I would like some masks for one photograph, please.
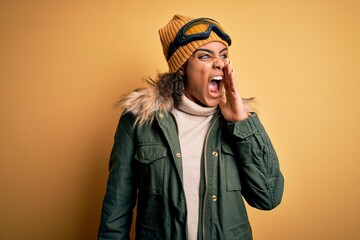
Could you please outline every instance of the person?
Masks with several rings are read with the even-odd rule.
[[[166,73],[159,73],[155,79],[148,79],[149,86],[130,92],[120,100],[120,104],[124,109],[117,128],[110,158],[107,187],[103,203],[101,219],[98,235],[98,239],[128,239],[133,219],[133,211],[136,205],[136,239],[252,239],[252,231],[249,223],[243,197],[251,207],[263,210],[274,209],[281,201],[283,192],[284,182],[275,150],[256,113],[252,109],[252,99],[242,98],[237,88],[233,68],[228,56],[231,39],[218,22],[209,18],[191,18],[177,14],[159,32],[164,55],[170,70]]]

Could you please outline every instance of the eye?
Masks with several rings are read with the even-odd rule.
[[[200,56],[199,54],[199,59],[205,59],[203,60],[208,59],[212,57],[208,54],[201,54]]]
[[[229,58],[228,57],[228,54],[222,54],[220,57],[220,58],[225,59]]]

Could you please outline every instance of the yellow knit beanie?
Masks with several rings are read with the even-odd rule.
[[[207,39],[193,41],[185,45],[180,47],[176,50],[168,61],[169,73],[176,73],[179,69],[187,60],[193,53],[196,49],[210,42],[214,42],[215,41],[223,43],[227,47],[229,46],[227,42],[220,38],[215,32],[211,32],[211,33]],[[161,44],[162,42],[163,51],[165,58],[167,58],[171,42],[173,42],[178,32],[186,23],[190,22],[193,18],[188,17],[177,14],[171,19],[169,23],[158,31],[160,36]],[[194,33],[202,32],[206,30],[207,26],[203,25],[198,25]]]

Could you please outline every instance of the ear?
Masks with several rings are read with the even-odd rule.
[[[185,70],[183,65],[178,71],[178,73],[180,76],[184,76]]]
[[[186,70],[188,63],[188,61],[186,61],[179,69],[177,72],[180,76],[185,76]]]

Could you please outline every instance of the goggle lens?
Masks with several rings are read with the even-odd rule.
[[[225,33],[223,29],[221,27],[215,20],[209,19],[205,19],[203,20],[199,20],[192,22],[188,22],[190,23],[184,26],[185,28],[183,29],[181,34],[183,34],[187,36],[189,36],[193,34],[196,34],[208,31],[211,26],[213,26]],[[181,31],[180,29],[179,33]]]

